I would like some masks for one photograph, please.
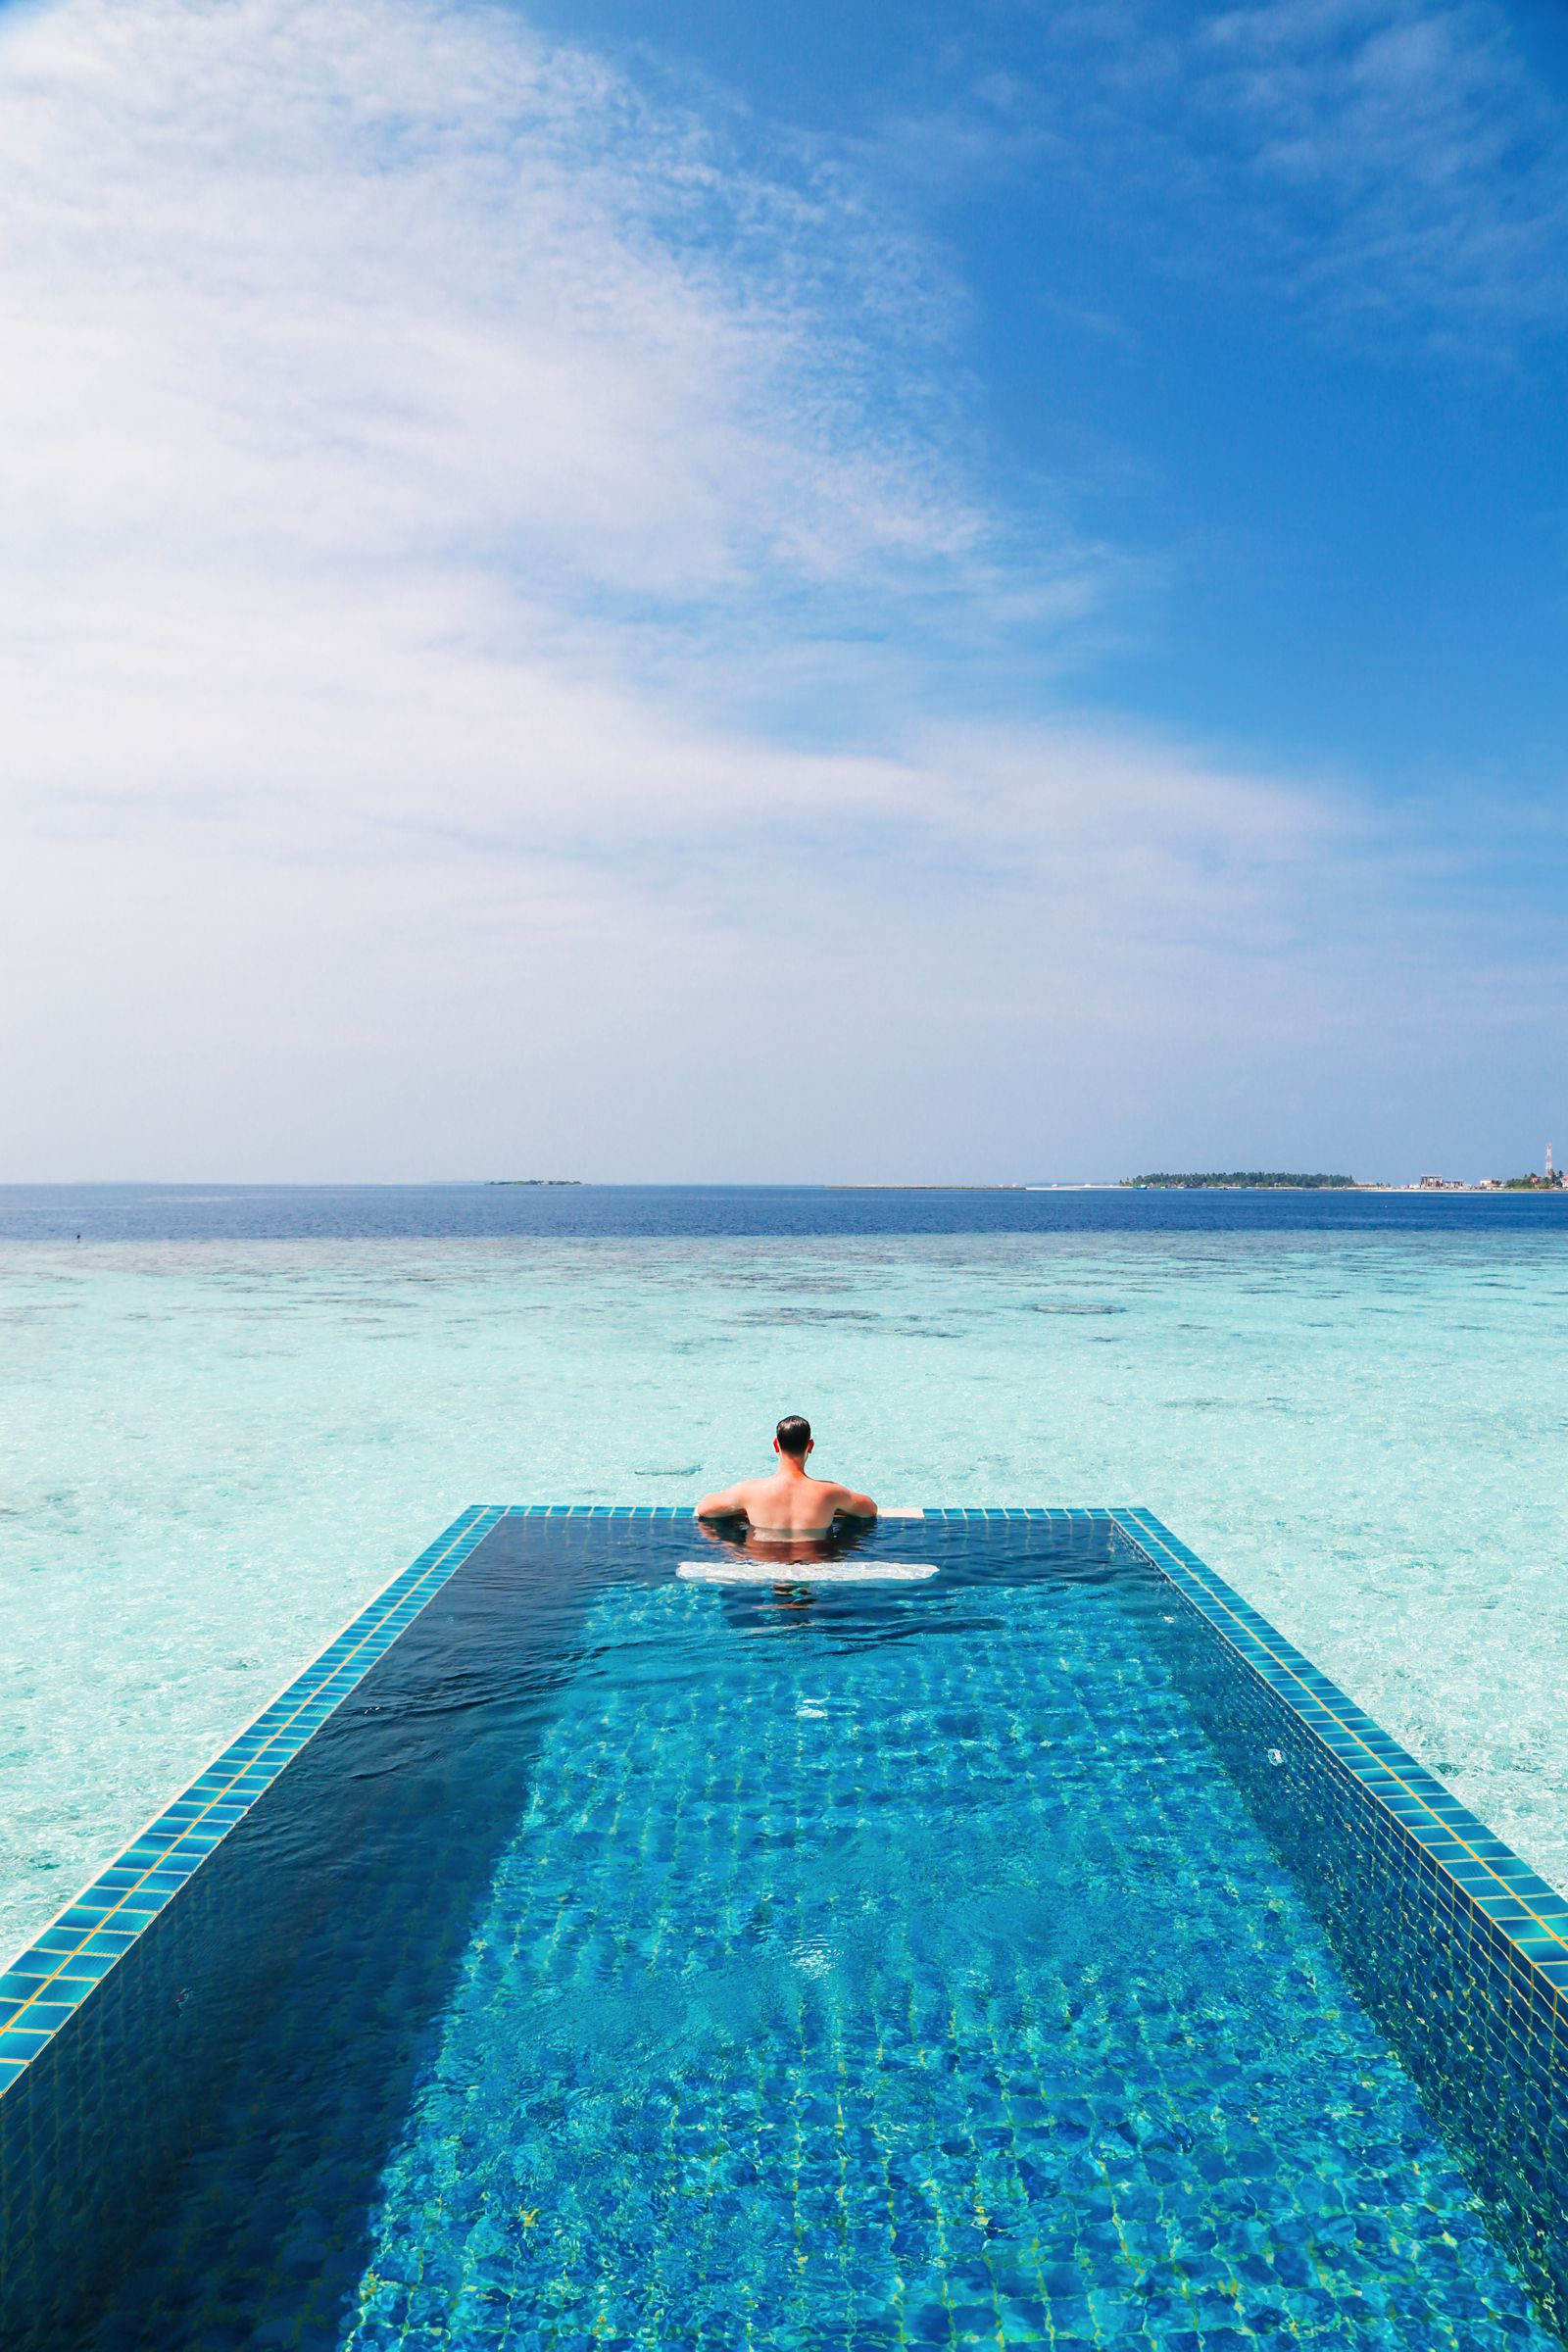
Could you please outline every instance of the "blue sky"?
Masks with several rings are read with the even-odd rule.
[[[1556,793],[1568,709],[1564,635],[1568,505],[1562,337],[1568,307],[1568,14],[1554,9],[1287,0],[1224,10],[1114,0],[1079,7],[630,7],[595,1],[543,14],[563,34],[589,29],[632,70],[703,75],[758,142],[807,135],[857,172],[951,275],[969,430],[997,505],[1027,533],[1034,492],[1089,541],[1116,551],[1133,574],[1082,650],[1080,699],[1262,747],[1275,758],[1364,764],[1390,792],[1465,787],[1487,766],[1524,793]],[[1021,662],[1011,689],[1027,703],[1038,677]]]
[[[1568,1127],[1563,1038],[1568,585],[1568,19],[1521,0],[1286,0],[1223,8],[1120,0],[1065,5],[436,5],[434,0],[61,0],[0,11],[0,169],[15,234],[0,265],[4,495],[17,521],[0,562],[4,756],[7,1127],[0,1176],[1074,1177],[1159,1163],[1505,1172]]]

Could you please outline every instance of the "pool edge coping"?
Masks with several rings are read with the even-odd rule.
[[[1407,1750],[1150,1511],[1140,1505],[1111,1510],[1113,1521],[1341,1764],[1504,1938],[1552,1997],[1568,2034],[1568,1894],[1559,1893]]]
[[[693,1516],[689,1504],[470,1504],[406,1568],[397,1575],[0,1971],[0,2099],[4,2098],[222,1840],[500,1522],[512,1517],[675,1521]],[[1395,1820],[1515,1951],[1531,1982],[1539,1982],[1568,2029],[1568,1895],[1560,1895],[1145,1506],[935,1506],[920,1510],[923,1521],[1063,1521],[1112,1524]]]

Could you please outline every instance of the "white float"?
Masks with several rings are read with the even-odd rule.
[[[910,1582],[927,1580],[939,1573],[936,1563],[903,1563],[776,1561],[680,1561],[676,1574],[683,1580],[706,1583],[760,1585],[793,1584],[841,1584],[874,1582]]]

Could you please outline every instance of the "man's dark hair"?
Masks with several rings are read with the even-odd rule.
[[[780,1450],[794,1458],[803,1458],[811,1440],[810,1425],[805,1417],[797,1414],[789,1414],[778,1422],[775,1434]]]

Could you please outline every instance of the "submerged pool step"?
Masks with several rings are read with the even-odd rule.
[[[837,1584],[889,1581],[907,1582],[928,1580],[939,1572],[935,1563],[881,1563],[840,1562],[681,1561],[678,1565],[678,1577],[688,1581],[730,1584],[827,1583]]]

